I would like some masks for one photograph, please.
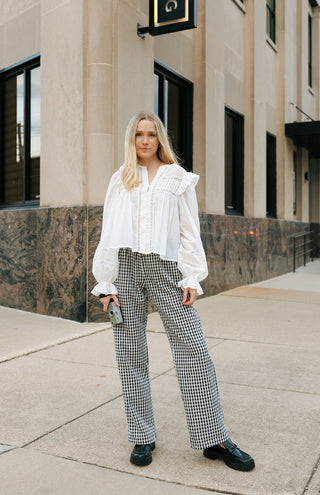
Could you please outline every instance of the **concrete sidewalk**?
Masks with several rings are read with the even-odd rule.
[[[121,392],[114,354],[111,328],[109,324],[81,324],[0,307],[0,383],[1,391],[0,414],[0,492],[7,495],[82,495],[129,494],[194,495],[204,493],[238,495],[319,495],[320,491],[320,379],[320,261],[318,260],[295,272],[260,283],[231,290],[217,296],[200,299],[195,306],[200,314],[210,350],[215,363],[226,424],[233,441],[253,455],[256,462],[256,469],[249,473],[234,472],[219,460],[213,462],[203,457],[202,452],[189,449],[188,433],[169,346],[158,314],[149,315],[148,338],[150,353],[150,365],[158,438],[151,465],[140,469],[130,464],[129,457],[132,446],[128,445]]]

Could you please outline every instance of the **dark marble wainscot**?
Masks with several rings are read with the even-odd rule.
[[[202,283],[205,295],[213,295],[232,288],[253,283],[292,271],[292,235],[308,229],[310,224],[272,219],[263,219],[232,216],[216,215],[201,213],[200,218],[202,239],[207,258],[209,275]]]
[[[310,229],[313,233],[313,256],[317,258],[319,258],[320,256],[320,223],[313,223],[310,225]]]
[[[35,312],[37,305],[37,258],[36,211],[32,209],[28,210],[4,210],[0,211],[0,304],[4,306],[17,308],[17,309]]]
[[[82,207],[43,208],[6,210],[0,211],[0,304],[6,306],[37,313],[79,321],[86,321],[87,252],[87,207]]]
[[[38,247],[37,313],[60,317],[82,322],[87,318],[86,290],[87,284],[87,207],[59,207],[53,208],[39,209],[37,217]]]

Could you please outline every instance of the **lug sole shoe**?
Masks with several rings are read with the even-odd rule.
[[[151,463],[152,461],[152,452],[155,448],[155,443],[153,442],[154,443],[143,445],[135,445],[130,457],[130,462],[133,464],[140,466],[145,466]]]
[[[224,448],[218,445],[205,449],[204,448],[203,455],[207,458],[213,460],[220,458],[224,461],[227,466],[233,469],[240,471],[250,471],[254,469],[255,463],[252,457],[248,454],[240,450],[231,440],[226,440],[228,441],[223,442]]]

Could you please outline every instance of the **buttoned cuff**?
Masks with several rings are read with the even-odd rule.
[[[180,287],[184,289],[189,288],[196,289],[199,296],[203,294],[203,291],[198,281],[194,278],[190,277],[187,277],[183,279],[178,283],[178,287]]]
[[[93,295],[98,296],[101,294],[108,294],[117,295],[118,293],[117,289],[116,288],[112,283],[104,282],[100,282],[95,286],[91,292]]]

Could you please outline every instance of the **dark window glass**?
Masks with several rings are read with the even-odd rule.
[[[226,213],[241,215],[243,214],[243,187],[244,182],[243,159],[243,142],[244,138],[243,127],[243,117],[228,109],[226,109],[225,114],[225,209]]]
[[[266,5],[266,29],[267,33],[273,42],[276,42],[275,30],[276,22],[276,0],[267,0]]]
[[[308,83],[311,88],[312,86],[312,18],[310,14],[308,16]]]
[[[276,138],[270,134],[267,133],[267,162],[266,166],[267,170],[267,192],[266,190],[267,202],[266,207],[267,213],[267,217],[277,218],[277,181],[276,158]]]
[[[154,111],[162,120],[166,128],[174,150],[186,170],[192,171],[193,151],[193,84],[185,79],[180,77],[166,68],[156,62],[155,64],[154,87]]]
[[[293,213],[296,217],[297,211],[297,154],[295,151],[293,154]]]
[[[37,204],[39,200],[40,188],[40,76],[39,57],[37,59],[10,70],[0,72],[0,91],[1,101],[0,124],[1,131],[0,162],[0,202],[1,206],[12,205]]]

